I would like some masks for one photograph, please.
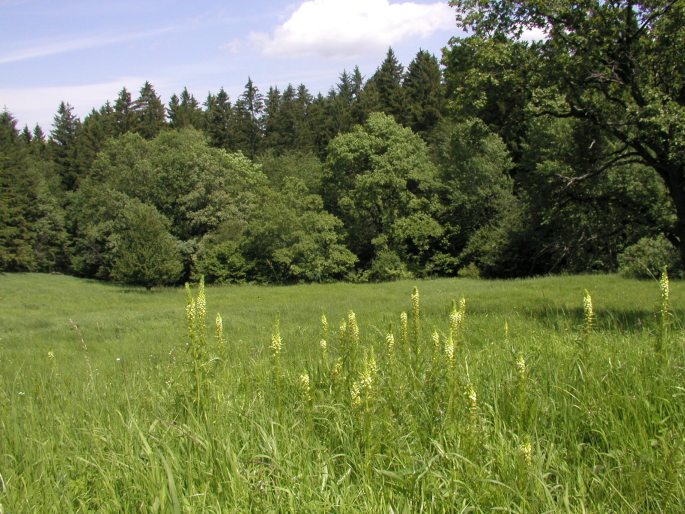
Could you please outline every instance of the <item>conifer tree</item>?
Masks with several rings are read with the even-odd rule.
[[[254,159],[261,144],[262,136],[263,115],[264,104],[263,97],[250,78],[249,77],[243,93],[235,105],[234,130],[237,140],[237,145],[238,149],[244,152],[249,158]]]
[[[130,92],[124,87],[120,92],[115,102],[114,107],[115,133],[117,135],[121,135],[131,131],[135,130],[135,115],[133,109],[133,104]]]
[[[146,81],[140,91],[140,95],[132,105],[132,109],[135,114],[135,123],[136,131],[146,139],[153,139],[161,130],[165,124],[165,108],[151,83]]]
[[[234,139],[230,132],[233,113],[230,101],[229,96],[222,87],[216,95],[209,94],[205,106],[205,130],[209,137],[210,145],[217,148],[222,148],[229,151],[235,150]]]
[[[91,166],[97,155],[104,147],[108,140],[114,136],[116,132],[115,112],[108,102],[98,110],[93,109],[85,118],[78,133],[77,144],[78,165],[80,170],[85,174],[89,173]]]
[[[445,95],[441,77],[441,72],[437,58],[425,50],[420,50],[408,67],[403,86],[407,103],[407,116],[406,120],[411,129],[425,138],[436,126],[442,117],[445,107]]]
[[[62,184],[65,190],[73,190],[77,187],[79,172],[77,158],[77,147],[76,143],[77,133],[80,127],[80,120],[74,115],[72,106],[62,101],[54,118],[53,129],[50,136],[49,145],[50,155],[62,180]]]
[[[172,96],[168,110],[168,114],[170,122],[170,126],[177,129],[190,127],[198,129],[203,128],[204,122],[204,114],[198,102],[185,86],[181,93],[180,98],[175,95]]]
[[[377,98],[378,106],[381,111],[394,117],[398,123],[404,123],[405,119],[406,103],[402,87],[403,67],[397,59],[392,48],[389,48],[384,61],[373,76],[370,81],[377,94]]]

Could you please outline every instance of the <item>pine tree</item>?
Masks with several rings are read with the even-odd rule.
[[[264,107],[263,97],[249,77],[243,93],[235,105],[234,130],[237,140],[237,147],[245,153],[249,158],[254,159],[260,147],[263,134],[262,130],[263,120],[262,116]]]
[[[135,130],[135,117],[132,100],[130,92],[124,87],[120,92],[114,105],[115,135],[121,135],[134,130]]]
[[[64,189],[69,191],[76,189],[80,172],[77,160],[77,146],[76,144],[77,134],[80,128],[80,120],[74,115],[72,107],[67,103],[61,102],[53,123],[54,128],[51,133],[49,143],[49,152],[53,162],[56,164],[58,172],[61,178]]]
[[[442,81],[442,76],[437,58],[428,52],[420,50],[408,67],[403,86],[407,102],[407,122],[410,127],[425,138],[436,126],[442,117],[446,105],[444,87]]]
[[[47,159],[47,148],[45,135],[41,127],[37,124],[34,128],[32,134],[31,148],[31,152],[38,157],[43,159]]]
[[[404,123],[406,116],[406,103],[402,86],[403,68],[397,59],[392,48],[389,48],[384,61],[373,76],[370,81],[375,89],[377,94],[378,105],[381,111],[394,117],[398,123]]]
[[[233,112],[229,96],[222,87],[216,95],[209,94],[205,106],[205,130],[209,137],[210,145],[217,148],[222,148],[229,151],[234,151],[235,147],[234,140],[230,132]]]
[[[282,149],[281,130],[281,95],[278,87],[270,87],[267,93],[265,101],[264,116],[263,122],[264,130],[264,136],[263,147],[276,153],[280,153]]]
[[[135,118],[135,123],[136,131],[142,136],[147,139],[152,139],[160,132],[165,125],[165,108],[160,98],[156,93],[151,83],[146,81],[140,92],[138,99],[133,103],[132,108]]]
[[[168,113],[171,127],[176,129],[192,127],[198,129],[203,128],[204,122],[204,115],[198,102],[193,95],[189,93],[188,89],[185,86],[180,97],[173,95],[169,104]]]
[[[84,174],[88,174],[92,165],[98,154],[104,147],[108,140],[114,136],[116,132],[115,112],[108,102],[98,110],[93,109],[85,118],[78,133],[77,144],[78,167]]]
[[[25,134],[20,135],[16,128],[16,122],[9,112],[5,111],[0,114],[0,270],[17,271],[48,271],[62,268],[66,243],[63,212],[53,192],[56,188],[48,183],[49,163],[34,154],[24,140]]]

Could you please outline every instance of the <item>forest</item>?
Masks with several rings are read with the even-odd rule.
[[[630,276],[655,276],[665,266],[673,276],[682,270],[685,242],[685,3],[681,1],[631,2],[563,2],[486,2],[470,0],[453,2],[458,27],[468,29],[469,36],[450,40],[439,57],[422,50],[405,67],[390,48],[373,75],[364,78],[358,68],[343,71],[327,94],[313,93],[303,84],[261,89],[249,77],[241,95],[232,99],[222,88],[200,99],[185,88],[165,105],[149,81],[137,93],[122,89],[113,103],[106,103],[79,120],[69,103],[60,103],[51,129],[19,127],[8,106],[0,115],[0,271],[56,272],[148,287],[199,279],[220,283],[362,282],[433,276],[518,277],[562,273],[621,271]],[[532,27],[545,31],[543,39],[528,42],[521,34]]]

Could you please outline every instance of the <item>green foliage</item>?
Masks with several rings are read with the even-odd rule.
[[[77,153],[77,134],[80,128],[80,120],[74,115],[72,106],[67,103],[61,102],[54,120],[53,127],[48,144],[50,156],[56,166],[62,182],[62,187],[66,190],[74,190],[77,186],[81,171],[78,167]]]
[[[407,124],[415,132],[421,135],[426,139],[442,118],[446,108],[445,94],[442,79],[442,75],[437,58],[426,51],[420,50],[408,67],[402,86],[407,102]]]
[[[365,267],[373,260],[375,249],[374,240],[382,236],[386,237],[389,249],[398,254],[402,251],[399,242],[389,238],[396,223],[403,218],[409,218],[421,212],[430,217],[433,208],[432,199],[437,171],[430,159],[425,143],[409,129],[401,127],[390,116],[374,112],[363,126],[356,126],[352,132],[337,136],[330,144],[324,170],[323,188],[327,208],[342,220],[345,226],[349,248],[359,257],[361,266]],[[431,222],[427,227],[428,233],[414,238],[421,245],[425,245],[425,238],[435,231]]]
[[[520,197],[525,200],[522,216],[526,229],[517,236],[537,249],[526,265],[538,273],[564,269],[573,272],[582,270],[613,271],[617,269],[617,257],[622,248],[658,231],[668,232],[675,222],[675,210],[663,182],[654,171],[635,163],[630,164],[612,163],[613,158],[606,156],[621,148],[590,125],[581,121],[541,117],[530,123],[520,171],[517,178]]]
[[[268,177],[272,188],[278,191],[283,188],[289,177],[297,178],[304,182],[307,188],[311,193],[320,194],[322,186],[323,165],[319,159],[314,153],[294,150],[279,155],[269,152],[262,154],[258,160],[264,174]]]
[[[461,123],[444,123],[436,132],[436,160],[440,163],[442,204],[439,218],[445,230],[441,243],[442,253],[458,258],[458,268],[473,261],[485,275],[507,275],[509,257],[507,250],[510,239],[518,222],[518,205],[513,193],[513,182],[508,173],[513,166],[509,152],[500,137],[490,131],[482,120],[470,119]],[[444,258],[433,262],[434,267],[449,265],[450,261]],[[457,270],[453,268],[439,270],[443,273],[454,274]]]
[[[172,222],[172,234],[182,240],[200,237],[214,230],[227,219],[245,221],[249,216],[265,180],[258,168],[240,154],[229,154],[222,150],[210,148],[201,133],[191,129],[180,131],[165,131],[148,143],[134,133],[112,141],[99,157],[93,168],[94,177],[114,189],[154,206]]]
[[[7,111],[0,113],[0,271],[56,271],[64,269],[67,238],[65,227],[64,212],[59,202],[60,180],[51,164],[32,152],[29,143],[20,141],[13,117]]]
[[[147,287],[176,283],[180,277],[183,270],[183,265],[177,242],[169,233],[169,221],[165,218],[152,206],[144,204],[136,200],[130,200],[124,206],[119,228],[109,240],[112,245],[113,263],[111,274],[113,280],[122,283],[140,285]]]
[[[323,210],[323,203],[320,197],[309,193],[303,181],[292,177],[286,179],[284,186],[279,192],[269,192],[264,198],[252,221],[247,226],[244,238],[245,254],[250,261],[256,278],[269,282],[310,281],[327,281],[344,278],[356,262],[356,258],[342,243],[342,222]]]
[[[196,253],[193,268],[193,276],[198,279],[202,276],[209,282],[224,283],[240,283],[245,280],[249,269],[248,262],[242,254],[239,242],[228,240],[216,243],[212,242],[212,238],[208,238],[205,242],[205,239]]]
[[[634,278],[649,278],[654,279],[660,275],[663,269],[667,269],[672,276],[682,269],[679,260],[677,251],[672,244],[662,235],[641,238],[638,242],[628,247],[618,256],[619,270],[623,276]]]
[[[146,81],[140,91],[139,97],[131,106],[135,116],[135,129],[144,139],[152,139],[165,127],[165,108],[151,83]]]
[[[539,43],[525,46],[536,63],[538,72],[528,75],[528,89],[533,92],[530,108],[533,113],[580,120],[592,125],[602,138],[606,138],[614,145],[604,145],[606,166],[595,169],[595,174],[614,166],[639,163],[654,169],[665,183],[679,219],[672,229],[672,238],[678,242],[681,259],[685,261],[685,162],[682,143],[685,130],[685,100],[683,96],[685,77],[677,57],[685,52],[685,4],[665,0],[645,3],[589,1],[580,10],[576,2],[555,0],[532,2],[516,1],[488,2],[466,0],[450,2],[457,8],[457,19],[461,27],[471,31],[480,45],[519,38],[525,28],[545,31],[547,37]]]
[[[411,278],[411,274],[408,270],[406,265],[402,260],[397,253],[387,248],[382,248],[377,252],[375,257],[371,263],[369,269],[362,273],[360,277],[362,281],[380,282],[398,280]]]

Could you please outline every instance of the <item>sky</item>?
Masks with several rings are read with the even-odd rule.
[[[18,127],[39,125],[49,133],[59,102],[68,102],[81,119],[92,109],[114,100],[122,88],[126,87],[135,99],[145,81],[150,81],[164,103],[185,87],[201,102],[223,87],[234,101],[241,93],[249,76],[264,94],[270,86],[282,87],[304,83],[312,94],[325,93],[336,83],[341,72],[358,66],[367,79],[382,62],[390,45],[405,68],[421,48],[439,56],[450,38],[458,34],[454,10],[443,0],[298,0],[294,1],[254,0],[247,2],[212,0],[179,1],[141,0],[0,0],[0,110],[7,109],[17,120]]]

